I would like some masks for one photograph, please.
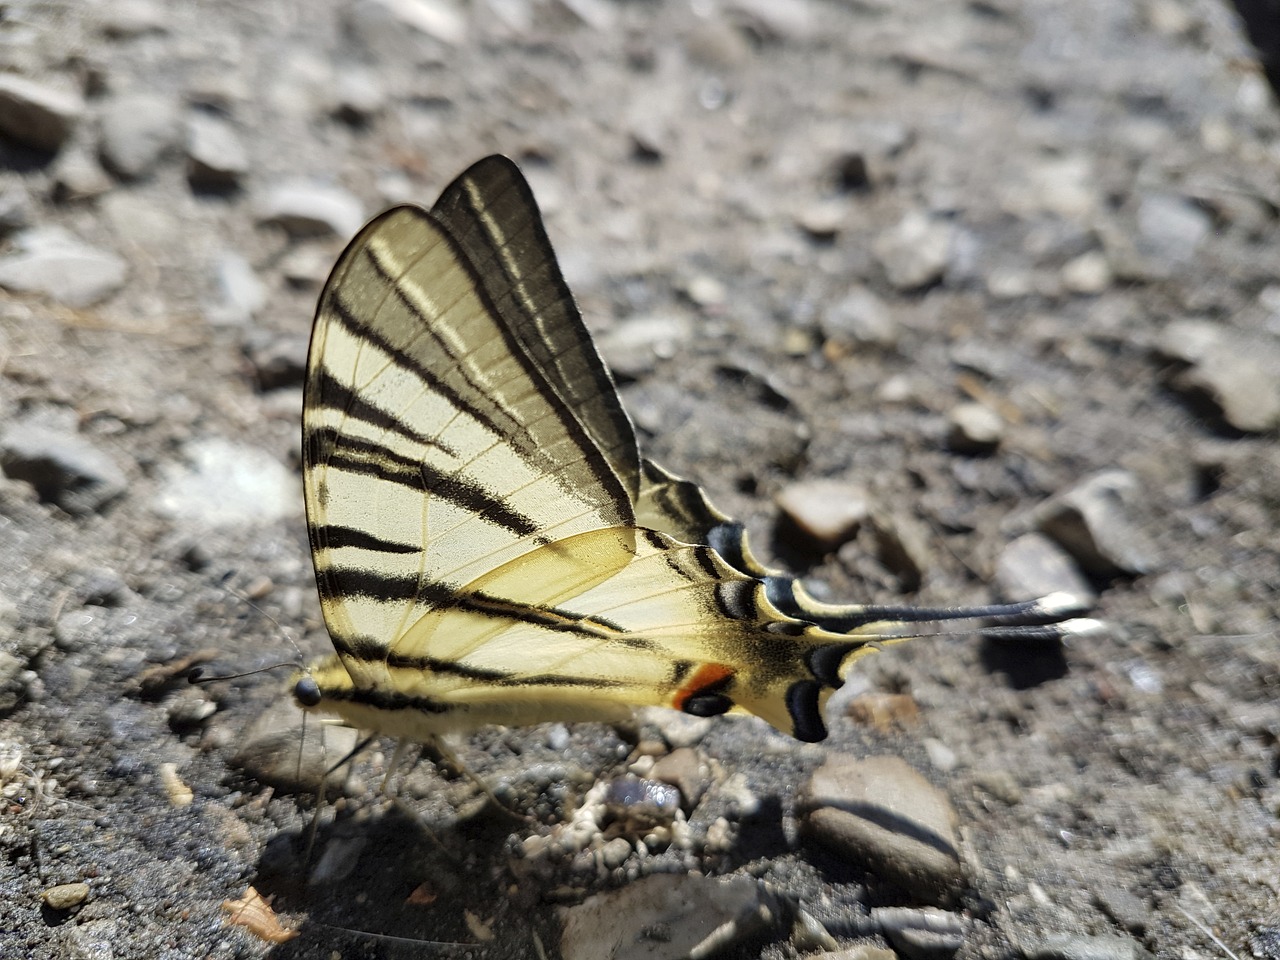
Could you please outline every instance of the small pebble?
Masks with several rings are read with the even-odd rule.
[[[778,494],[776,501],[782,513],[801,535],[822,551],[831,551],[853,538],[871,513],[868,498],[864,489],[855,484],[829,479],[816,479],[790,484]]]
[[[85,104],[79,95],[66,89],[38,82],[8,72],[0,74],[0,133],[18,142],[39,150],[52,151],[59,149],[68,138],[83,114]]]
[[[1001,416],[982,403],[971,402],[959,404],[951,409],[948,415],[949,429],[947,442],[950,449],[961,454],[990,454],[998,448],[1003,436],[1004,423]]]
[[[89,897],[90,889],[88,884],[81,882],[76,882],[50,887],[43,891],[42,899],[49,908],[56,911],[67,911],[79,906]]]

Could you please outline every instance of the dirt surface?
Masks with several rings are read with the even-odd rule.
[[[1280,116],[1231,8],[1206,0],[1053,3],[1042,0],[519,0],[159,4],[7,3],[0,12],[0,59],[9,72],[73,96],[62,128],[3,113],[0,291],[0,710],[0,957],[559,956],[564,909],[653,872],[758,878],[781,905],[764,929],[729,943],[726,957],[805,956],[830,940],[796,935],[797,917],[816,918],[843,947],[871,932],[870,907],[922,905],[922,897],[814,844],[797,827],[796,792],[825,757],[899,754],[944,792],[957,813],[965,884],[944,915],[962,921],[959,956],[1280,957],[1278,584],[1280,287],[1276,286]],[[592,788],[684,736],[666,722],[485,731],[456,745],[464,762],[526,820],[480,811],[469,780],[425,765],[396,777],[396,802],[378,791],[392,751],[365,753],[319,830],[320,876],[301,861],[310,800],[239,759],[249,725],[276,703],[290,769],[298,738],[281,671],[190,689],[178,673],[192,656],[228,673],[324,652],[297,479],[301,363],[318,284],[360,218],[400,199],[430,203],[452,175],[491,151],[515,157],[532,181],[567,278],[614,368],[648,454],[704,486],[752,529],[758,550],[805,572],[821,596],[925,604],[986,602],[1007,544],[1038,522],[1032,509],[1109,469],[1125,489],[1091,522],[1105,549],[1070,551],[1097,591],[1103,635],[1015,649],[965,635],[880,653],[854,679],[850,696],[906,692],[915,710],[879,724],[836,715],[827,742],[804,747],[752,720],[725,719],[687,733],[702,764],[707,797],[687,814],[694,846],[602,862],[525,856]],[[777,525],[776,493],[815,477],[856,487],[881,520],[838,551],[809,551]],[[254,885],[301,936],[277,946],[223,925],[219,905]],[[22,238],[56,225],[98,253],[37,290]],[[971,402],[998,414],[996,443],[952,438],[951,417]],[[280,216],[280,185],[301,178],[320,224]],[[50,887],[85,882],[88,898],[67,909],[41,902]],[[98,290],[73,291],[114,255],[127,272]],[[352,213],[316,188],[339,188],[359,202]]]

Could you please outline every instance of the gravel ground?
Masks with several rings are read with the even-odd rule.
[[[7,957],[683,957],[903,956],[1099,960],[1280,957],[1280,653],[1275,628],[1280,580],[1280,284],[1275,279],[1280,153],[1278,105],[1233,8],[1211,0],[1052,3],[1045,0],[377,0],[241,3],[18,3],[0,3],[0,377],[0,955]],[[467,163],[494,151],[515,157],[533,184],[568,281],[615,372],[648,454],[700,483],[751,528],[758,552],[803,574],[815,595],[900,603],[974,603],[1060,587],[1094,593],[1102,634],[1037,646],[958,635],[878,654],[841,693],[825,743],[802,746],[752,720],[642,716],[633,724],[484,730],[453,747],[514,817],[446,763],[392,766],[389,743],[365,752],[331,792],[309,862],[304,854],[322,732],[339,757],[343,731],[300,726],[278,671],[191,688],[181,677],[193,662],[225,675],[325,651],[301,514],[298,437],[302,366],[314,299],[331,262],[363,218],[397,200],[428,202]],[[287,935],[223,922],[248,887],[270,899]]]

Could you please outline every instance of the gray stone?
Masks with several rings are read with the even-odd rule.
[[[1111,884],[1104,884],[1093,890],[1093,902],[1120,927],[1130,934],[1140,937],[1144,935],[1151,915],[1151,910],[1147,902],[1127,889]]]
[[[821,315],[819,322],[823,335],[829,340],[845,344],[871,344],[882,347],[890,347],[897,343],[899,336],[899,325],[885,302],[866,287],[856,286]]]
[[[605,0],[558,0],[557,5],[570,13],[585,25],[599,31],[609,30],[613,25],[617,16],[614,5]]]
[[[67,911],[79,906],[87,900],[90,894],[90,889],[87,883],[75,882],[50,887],[43,891],[42,899],[49,908],[56,911]]]
[[[53,168],[54,196],[60,202],[92,199],[101,195],[111,189],[113,182],[96,159],[77,147],[71,147],[60,154]]]
[[[1206,353],[1220,345],[1230,334],[1221,324],[1202,320],[1183,320],[1173,320],[1162,330],[1156,350],[1163,356],[1190,365],[1199,361]]]
[[[596,339],[597,346],[609,369],[617,375],[634,379],[652,370],[659,358],[667,359],[676,355],[692,336],[691,323],[680,314],[654,314],[636,316],[617,323]]]
[[[217,704],[189,690],[185,690],[167,704],[167,715],[170,728],[180,732],[197,728],[217,712]]]
[[[466,40],[467,30],[466,20],[456,8],[442,0],[367,0],[360,6],[381,7],[400,28],[408,28],[445,44],[456,45]]]
[[[128,270],[128,264],[118,255],[87,245],[55,225],[23,231],[14,238],[15,252],[0,259],[0,286],[12,292],[44,295],[68,307],[85,308],[103,300],[124,285]]]
[[[1114,279],[1114,275],[1107,257],[1102,251],[1094,250],[1082,254],[1065,263],[1060,272],[1060,276],[1063,288],[1070,293],[1089,295],[1101,294],[1110,287]]]
[[[186,149],[188,161],[188,177],[193,185],[214,188],[233,187],[249,169],[248,153],[235,130],[227,121],[207,113],[196,113],[188,119]]]
[[[657,727],[665,742],[673,749],[695,746],[703,740],[710,731],[715,718],[695,717],[684,713],[663,708],[643,708],[635,714],[641,722],[652,723]]]
[[[957,896],[964,884],[956,831],[957,817],[946,797],[898,757],[884,756],[859,760],[837,755],[826,761],[803,788],[799,798],[803,827],[811,843],[822,845],[865,866],[868,870],[902,887],[925,902],[943,904]]]
[[[8,477],[30,483],[43,501],[52,502],[70,514],[80,515],[94,512],[126,491],[127,477],[111,458],[78,434],[66,432],[35,421],[25,421],[10,425],[0,437],[0,466]]]
[[[113,0],[112,3],[101,8],[101,29],[104,35],[112,39],[129,39],[148,34],[162,34],[166,32],[166,10],[161,4],[149,2],[149,0]]]
[[[238,748],[231,760],[236,767],[260,783],[289,792],[314,792],[323,781],[332,795],[340,794],[348,780],[346,766],[332,771],[333,765],[355,748],[360,735],[353,728],[327,723],[303,723],[304,715],[289,697],[281,697],[251,722],[237,737]]]
[[[809,37],[814,29],[814,12],[808,0],[731,0],[726,7],[732,15],[747,22],[761,35],[769,39],[782,42],[798,41]]]
[[[933,219],[918,211],[912,211],[897,224],[877,237],[873,245],[873,252],[891,285],[900,290],[909,291],[932,285],[943,278],[950,259],[953,229],[949,223]]]
[[[995,581],[1002,596],[1011,601],[1031,599],[1057,593],[1067,593],[1081,600],[1082,605],[1091,605],[1096,599],[1096,592],[1074,564],[1070,555],[1045,535],[1032,532],[1016,538],[1003,549],[997,561],[995,572]]]
[[[6,183],[0,186],[0,236],[6,236],[14,232],[29,227],[33,220],[33,208],[31,197],[20,183]]]
[[[728,295],[727,289],[723,282],[707,274],[698,274],[691,277],[682,284],[682,290],[692,303],[703,309],[713,309],[721,306],[726,302]]]
[[[1133,520],[1133,510],[1141,493],[1138,479],[1128,471],[1113,469],[1094,474],[1067,491],[1052,498],[1032,511],[1031,518],[1034,527],[1064,548],[1086,572],[1100,576],[1109,576],[1148,573],[1155,568],[1154,550],[1149,540]]]
[[[916,590],[923,579],[924,572],[933,566],[933,558],[929,543],[929,531],[919,521],[902,513],[878,511],[871,516],[871,525],[876,558],[897,577],[904,590]]]
[[[1266,345],[1249,342],[1246,338],[1230,337],[1208,348],[1193,365],[1173,380],[1173,387],[1183,393],[1208,398],[1226,424],[1242,432],[1259,433],[1268,431],[1280,424],[1280,350]]]
[[[922,745],[932,766],[941,773],[951,773],[960,765],[956,752],[940,740],[931,737],[927,737],[922,740]]]
[[[841,200],[822,200],[810,204],[797,215],[796,221],[801,230],[815,240],[829,243],[835,239],[847,223],[850,211],[847,203]]]
[[[894,951],[881,947],[869,942],[863,942],[844,949],[829,951],[807,957],[806,960],[897,960],[897,955]]]
[[[297,483],[290,471],[278,460],[259,449],[218,438],[210,438],[189,443],[184,450],[186,463],[166,464],[156,502],[157,510],[192,527],[233,528],[265,524],[293,514],[298,510]]]
[[[308,182],[294,181],[276,185],[261,198],[258,205],[258,218],[261,222],[279,225],[294,237],[308,237],[330,235],[345,237],[353,235],[364,222],[363,206],[353,194],[338,186]]]
[[[872,917],[891,944],[903,955],[923,960],[954,955],[963,947],[967,925],[964,917],[937,909],[922,909],[898,907],[881,907],[872,910]]]
[[[205,310],[206,319],[216,325],[240,326],[246,324],[265,306],[267,297],[266,288],[246,259],[236,252],[224,251],[218,258],[214,268],[214,280],[217,300]]]
[[[1192,259],[1204,238],[1212,231],[1212,220],[1206,211],[1186,198],[1163,194],[1149,194],[1142,199],[1137,212],[1138,250],[1170,267]]]
[[[1021,946],[1023,956],[1028,960],[1151,960],[1152,956],[1138,941],[1123,936],[1104,934],[1089,936],[1085,935],[1059,934],[1036,940],[1024,940]]]
[[[1280,344],[1271,338],[1244,336],[1221,324],[1199,320],[1178,320],[1166,325],[1156,349],[1159,355],[1186,365],[1185,369],[1172,378],[1171,387],[1192,399],[1207,401],[1227,425],[1243,432],[1264,432],[1280,424],[1280,379],[1273,374],[1280,366]]]
[[[0,134],[19,143],[41,150],[54,151],[63,145],[80,119],[84,108],[84,102],[77,93],[37,82],[14,74],[0,73]]]
[[[608,781],[602,801],[604,817],[613,823],[621,825],[629,835],[639,835],[662,825],[670,825],[681,808],[680,790],[671,784],[654,779],[643,779],[628,775]]]
[[[713,878],[694,875],[652,875],[636,881],[621,889],[591,897],[566,911],[559,952],[563,960],[597,960],[603,956],[615,960],[681,960],[693,956],[709,956],[773,926],[780,916],[778,906],[762,886],[749,877]]]
[[[279,270],[284,279],[290,286],[302,290],[318,290],[326,280],[333,265],[333,256],[331,251],[327,251],[310,246],[300,246],[291,250],[278,262]]]
[[[950,450],[965,454],[990,454],[998,448],[1003,436],[1004,421],[997,413],[984,404],[973,402],[957,404],[949,411],[947,443]]]
[[[381,113],[387,103],[387,94],[377,73],[367,68],[347,65],[338,71],[335,80],[335,94],[334,111],[337,116],[351,123],[364,123]]]
[[[777,495],[776,501],[784,516],[809,540],[819,549],[825,551],[833,550],[854,537],[860,527],[870,516],[869,498],[865,490],[857,485],[833,479],[816,479],[790,484]]]
[[[675,750],[657,760],[649,773],[650,778],[675,786],[679,791],[683,799],[683,809],[690,813],[697,805],[709,785],[710,777],[710,770],[698,752],[692,748],[684,747]]]
[[[327,841],[307,879],[308,886],[319,886],[335,883],[351,875],[357,866],[361,856],[369,841],[368,836],[335,836]]]
[[[105,166],[119,177],[130,180],[141,178],[152,172],[166,154],[177,145],[180,135],[179,113],[175,101],[169,97],[148,92],[120,94],[107,102],[102,111],[100,150]]]
[[[245,353],[254,368],[255,378],[260,388],[270,390],[291,386],[301,386],[304,379],[310,339],[303,333],[274,334],[268,331],[255,331],[244,345]]]

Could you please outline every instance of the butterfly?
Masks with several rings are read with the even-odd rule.
[[[746,711],[805,742],[825,739],[824,704],[858,659],[887,643],[938,632],[938,622],[982,617],[1008,631],[1057,636],[1087,629],[1076,600],[1061,594],[1017,604],[939,609],[818,603],[796,579],[765,568],[751,553],[743,528],[713,506],[700,488],[641,456],[632,424],[562,276],[529,185],[512,160],[490,155],[456,177],[431,209],[397,205],[369,222],[343,251],[319,298],[307,362],[303,416],[303,471],[308,528],[323,616],[336,651],[294,680],[299,705],[328,712],[363,730],[421,741],[490,724],[612,720],[653,704],[704,717]]]

